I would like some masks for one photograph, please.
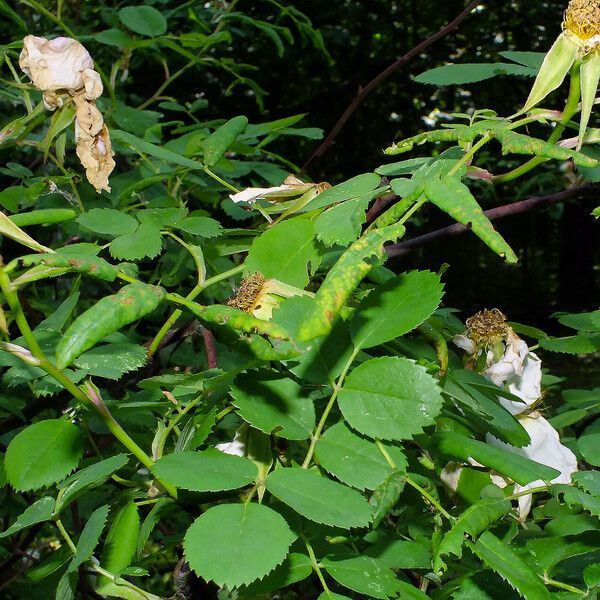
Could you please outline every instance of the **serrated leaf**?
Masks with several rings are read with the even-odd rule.
[[[394,470],[389,464],[375,443],[352,432],[344,423],[340,422],[326,430],[317,443],[315,453],[317,459],[320,465],[333,475],[343,482],[361,490],[368,489],[373,490],[383,483]],[[395,462],[397,469],[403,472],[406,470],[407,462],[401,448],[385,443],[385,448]]]
[[[147,362],[147,352],[145,348],[136,344],[126,343],[113,343],[94,347],[78,357],[74,362],[74,366],[85,371],[90,375],[117,380],[124,374],[141,368]]]
[[[459,85],[478,82],[502,75],[517,75],[521,76],[534,77],[538,70],[527,66],[518,65],[507,63],[481,63],[471,64],[465,63],[463,64],[452,64],[439,67],[426,71],[413,79],[418,83],[440,86]]]
[[[170,498],[160,498],[153,506],[151,510],[146,517],[141,526],[136,546],[136,555],[139,558],[150,535],[155,526],[167,512],[172,510],[174,507],[174,501]]]
[[[189,451],[172,453],[163,457],[155,463],[153,471],[160,479],[181,488],[193,491],[216,491],[237,489],[252,483],[258,476],[256,465],[249,459],[238,456],[229,455],[212,448],[201,452]]]
[[[200,236],[206,238],[212,238],[221,235],[223,228],[221,224],[214,219],[205,217],[189,217],[176,222],[176,228],[196,236]]]
[[[375,559],[365,556],[356,556],[348,558],[347,555],[334,556],[323,558],[321,563],[330,576],[343,586],[371,598],[385,599],[397,596],[400,590],[399,583],[393,572]]]
[[[83,453],[83,442],[80,430],[76,425],[64,419],[50,419],[36,423],[23,430],[14,437],[8,446],[5,457],[5,469],[9,483],[18,491],[33,490],[56,483],[68,475],[77,465]]]
[[[570,506],[580,506],[594,516],[600,517],[600,498],[593,496],[578,489],[567,485],[558,484],[551,487],[551,491],[556,496],[562,495],[564,503]]]
[[[345,529],[367,526],[371,519],[371,513],[369,505],[365,498],[355,490],[330,480],[315,473],[299,468],[281,468],[269,474],[266,480],[266,489],[280,500],[308,519],[320,523]]]
[[[160,253],[162,246],[162,238],[160,229],[151,223],[140,223],[136,230],[132,233],[127,233],[116,238],[109,244],[109,252],[114,259],[132,261],[144,258],[154,258]]]
[[[445,177],[442,179],[430,181],[425,185],[425,193],[428,199],[458,222],[468,228],[496,253],[506,259],[508,263],[517,263],[517,257],[499,233],[497,233],[466,185],[464,185],[457,177]]]
[[[394,570],[407,569],[431,569],[431,557],[428,547],[425,546],[426,540],[421,543],[414,541],[397,539],[393,534],[367,547],[365,551],[366,555],[375,558],[382,564]]]
[[[546,576],[552,572],[555,566],[564,560],[577,556],[588,554],[597,551],[600,544],[598,532],[579,535],[576,539],[570,539],[559,537],[547,537],[539,539],[531,539],[527,541],[526,546],[533,558],[535,563],[538,565]]]
[[[600,347],[600,335],[580,334],[579,335],[561,338],[555,338],[551,337],[539,339],[539,344],[541,348],[553,352],[577,355],[588,354],[597,351]]]
[[[127,6],[119,10],[118,15],[121,22],[132,31],[141,35],[152,37],[160,36],[166,32],[167,28],[167,22],[163,15],[155,7],[141,5],[139,6]]]
[[[355,241],[360,235],[362,226],[366,220],[366,211],[369,202],[369,198],[356,198],[338,204],[320,214],[315,220],[315,231],[317,239],[327,246],[331,246],[335,245],[346,246]]]
[[[124,326],[134,322],[153,311],[161,302],[165,294],[162,288],[150,285],[137,283],[127,285],[122,288],[116,294],[102,298],[94,305],[78,317],[69,327],[59,342],[56,349],[56,364],[59,369],[63,369],[87,350],[110,334],[114,333]]]
[[[54,498],[46,496],[39,499],[25,510],[8,529],[0,533],[0,539],[7,537],[24,529],[38,523],[44,522],[52,518],[54,507]]]
[[[224,504],[211,507],[206,512],[196,519],[187,531],[184,540],[185,556],[191,567],[198,575],[219,585],[226,585],[231,588],[249,584],[255,580],[264,577],[284,561],[288,553],[289,547],[297,537],[289,528],[283,517],[268,507],[253,503],[245,504]],[[261,540],[260,551],[257,551],[257,540]]]
[[[134,232],[137,228],[139,224],[137,220],[130,215],[111,208],[94,208],[80,215],[76,220],[82,227],[100,235],[112,237]]]
[[[248,119],[244,116],[238,116],[231,119],[221,126],[200,144],[203,151],[205,164],[211,167],[217,164],[221,159],[229,148],[235,141],[239,135],[243,133],[248,124]]]
[[[245,273],[249,274],[258,272],[267,278],[273,278],[299,288],[304,288],[309,282],[308,268],[314,271],[320,263],[320,255],[314,237],[314,224],[306,219],[296,218],[279,223],[268,230],[254,240],[245,261]]]
[[[385,242],[395,240],[404,234],[405,228],[398,223],[385,228],[373,230],[362,237],[349,247],[330,270],[315,296],[312,311],[306,318],[298,333],[298,340],[307,341],[329,334],[342,308],[352,293],[362,280],[372,268],[383,256],[383,246]]]
[[[443,294],[443,287],[437,274],[427,271],[413,271],[398,276],[377,287],[366,296],[355,311],[350,324],[351,334],[355,347],[364,349],[380,345],[405,334],[424,322],[435,310],[439,305]]]
[[[277,567],[270,573],[261,580],[239,589],[240,594],[244,597],[252,597],[280,590],[288,586],[308,578],[312,572],[312,562],[310,558],[303,554],[291,552],[287,557],[282,564]]]
[[[366,173],[354,177],[346,181],[336,185],[324,191],[311,200],[308,204],[301,209],[300,212],[308,212],[349,200],[355,198],[368,195],[380,185],[381,178],[374,173]]]
[[[600,434],[582,435],[578,440],[577,443],[578,448],[586,462],[594,466],[600,466]]]
[[[315,412],[313,402],[308,395],[295,381],[272,371],[260,370],[247,372],[237,377],[231,388],[231,395],[241,417],[257,429],[268,434],[274,433],[280,437],[292,440],[299,440],[308,439],[311,435],[315,425]]]
[[[372,509],[372,519],[374,528],[378,527],[389,511],[391,511],[397,503],[405,487],[406,477],[404,472],[397,471],[393,471],[374,491],[369,501]]]
[[[526,485],[536,480],[551,481],[560,475],[559,471],[526,458],[508,450],[490,445],[454,432],[435,433],[432,439],[433,446],[444,454],[467,462],[471,458],[487,467],[495,470],[521,485]]]
[[[345,419],[352,428],[369,437],[387,440],[399,440],[410,439],[415,435],[422,432],[424,427],[432,425],[442,406],[443,400],[436,380],[426,372],[424,368],[407,359],[399,357],[384,357],[368,360],[352,371],[345,381],[338,398],[339,407]]]
[[[481,560],[505,580],[527,600],[549,600],[550,594],[537,575],[507,544],[496,537],[490,531],[485,531],[474,544],[468,541],[468,545]]]
[[[446,567],[442,557],[451,554],[458,557],[462,557],[462,547],[467,535],[475,539],[492,524],[506,515],[511,509],[511,503],[507,500],[492,498],[487,498],[473,505],[463,512],[453,524],[451,529],[446,533],[443,539],[436,549],[433,559],[433,567],[436,572],[444,571]]]
[[[575,484],[586,492],[600,498],[600,471],[579,471],[572,474],[572,479]]]
[[[128,458],[126,454],[119,454],[93,464],[73,474],[59,485],[59,493],[56,502],[55,512],[58,514],[67,506],[83,493],[89,489],[101,485],[115,472],[127,464]]]
[[[77,543],[75,556],[73,558],[68,567],[67,572],[74,572],[85,562],[90,559],[94,550],[98,544],[108,516],[108,505],[104,505],[95,510],[90,516],[86,523]]]

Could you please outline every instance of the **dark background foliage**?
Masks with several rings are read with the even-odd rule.
[[[301,37],[289,18],[283,17],[279,23],[291,28],[296,42],[279,57],[271,40],[255,29],[239,30],[227,47],[218,46],[219,55],[228,54],[237,62],[257,66],[247,72],[267,92],[263,108],[249,100],[256,94],[241,84],[228,91],[223,71],[191,67],[164,92],[183,101],[203,96],[209,101],[208,113],[221,117],[244,113],[256,122],[306,111],[306,125],[330,129],[359,89],[405,52],[452,19],[465,5],[460,1],[346,0],[299,0],[292,4],[305,13],[322,33],[329,56]],[[413,82],[411,78],[424,70],[449,62],[482,62],[499,60],[501,50],[546,51],[558,33],[564,2],[490,2],[483,2],[456,32],[440,41],[378,86],[353,116],[327,154],[310,165],[308,176],[333,183],[372,169],[387,161],[380,151],[396,138],[411,136],[429,127],[423,118],[439,110],[438,127],[446,114],[474,107],[490,108],[506,116],[525,98],[532,81],[519,78],[500,78],[462,88],[434,88]],[[556,310],[586,310],[595,307],[598,289],[597,259],[599,226],[589,215],[594,198],[500,221],[499,228],[521,257],[518,268],[506,266],[471,236],[436,242],[396,262],[395,269],[451,266],[445,277],[447,284],[446,303],[469,314],[491,303],[505,310],[510,318],[553,328],[547,318]],[[166,67],[171,74],[186,64],[186,58],[151,51],[134,53],[126,86],[133,107],[149,97],[164,81]],[[114,26],[112,14],[100,4],[73,1],[64,3],[65,21],[75,28],[106,70],[118,56],[117,50],[94,42],[83,34]],[[552,162],[524,184],[479,189],[476,195],[485,208],[563,189],[570,183]],[[320,142],[286,138],[277,151],[301,166]],[[273,19],[273,2],[241,2],[235,8],[255,18]],[[159,0],[154,5],[179,17],[168,20],[190,31],[184,4]],[[448,224],[444,216],[433,212],[409,234],[415,235]],[[38,18],[35,34],[49,35],[53,25]],[[31,9],[19,4],[14,7],[31,24]],[[3,25],[5,36],[14,34],[8,21]],[[107,2],[103,6],[118,7],[123,3]]]

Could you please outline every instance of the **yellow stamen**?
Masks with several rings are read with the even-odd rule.
[[[265,277],[259,273],[255,273],[243,279],[238,290],[233,297],[226,301],[226,305],[239,309],[252,315],[252,313],[260,296],[266,282]]]
[[[596,35],[600,35],[600,0],[571,0],[565,14],[563,24],[563,28],[583,40],[587,40]]]
[[[510,329],[507,323],[507,318],[499,309],[491,309],[493,310],[484,309],[466,320],[467,332],[467,336],[474,341],[478,347],[482,347],[504,339],[508,333]]]

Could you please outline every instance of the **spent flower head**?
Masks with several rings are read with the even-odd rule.
[[[518,114],[531,110],[561,85],[572,68],[578,69],[580,80],[582,105],[577,150],[581,148],[593,107],[600,78],[600,0],[571,0],[565,12],[561,32],[546,56],[525,105]]]

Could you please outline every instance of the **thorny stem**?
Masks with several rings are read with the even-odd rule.
[[[38,366],[64,387],[73,397],[96,413],[104,423],[109,431],[146,467],[151,471],[154,464],[152,460],[123,429],[104,405],[97,404],[81,389],[72,382],[63,371],[57,368],[46,356],[38,344],[25,316],[16,291],[12,286],[9,278],[4,271],[0,268],[0,286],[10,307],[17,325],[27,344],[29,350],[34,358],[39,362]],[[159,482],[171,496],[176,497],[177,493],[173,486]]]
[[[360,350],[359,348],[355,348],[345,365],[343,370],[338,379],[334,387],[332,395],[311,438],[309,449],[305,458],[302,464],[302,469],[308,469],[314,454],[315,448],[318,441],[319,440],[327,419],[336,401],[345,379],[350,369],[353,362]]]
[[[203,285],[196,285],[186,297],[186,300],[193,300],[203,291],[209,287],[224,280],[234,276],[240,273],[244,270],[244,265],[242,264],[214,276],[206,280]],[[170,316],[158,332],[152,341],[147,352],[149,357],[153,356],[159,348],[161,342],[172,326],[183,313],[182,309],[176,309]]]

